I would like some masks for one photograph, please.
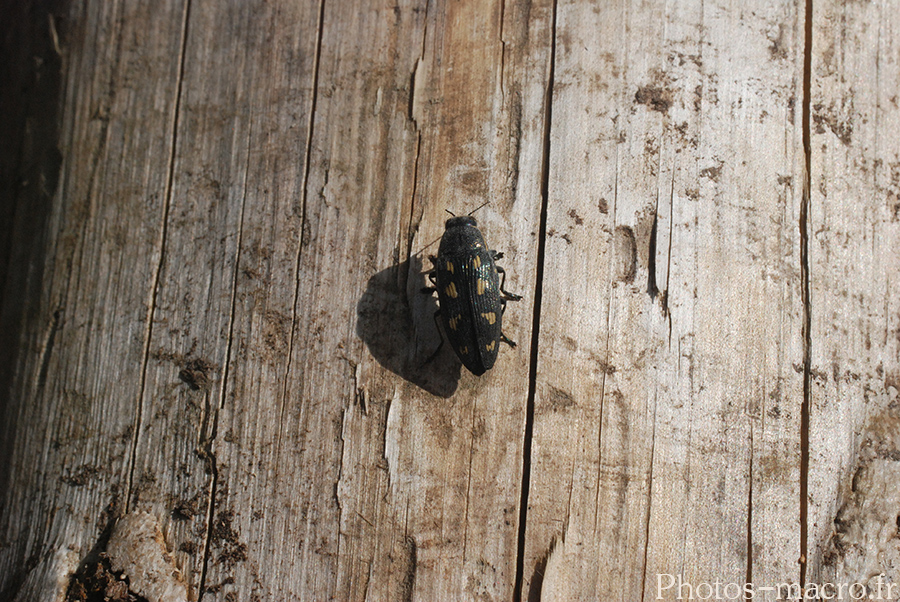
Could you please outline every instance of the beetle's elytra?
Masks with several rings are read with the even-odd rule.
[[[454,216],[446,221],[437,256],[430,257],[434,268],[428,275],[435,288],[425,289],[430,292],[437,290],[440,308],[435,314],[435,321],[440,320],[447,338],[463,365],[475,375],[482,375],[495,364],[501,341],[515,347],[515,344],[502,333],[502,317],[508,301],[521,300],[521,296],[504,291],[505,271],[495,263],[503,254],[489,250],[474,218],[470,216]],[[431,357],[436,356],[441,347]]]

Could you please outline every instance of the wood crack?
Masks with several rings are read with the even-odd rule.
[[[347,536],[343,532],[342,527],[344,523],[344,509],[341,499],[340,491],[341,483],[344,477],[345,466],[344,462],[346,442],[345,433],[347,426],[347,417],[348,411],[353,412],[352,408],[348,407],[341,407],[340,420],[341,428],[337,438],[339,444],[337,474],[332,487],[332,500],[337,511],[338,535],[336,538],[336,545],[335,556],[340,559],[342,554],[341,548],[342,544]],[[335,570],[332,583],[333,591],[340,591],[340,575]],[[366,519],[357,511],[355,514],[371,525],[370,521]]]
[[[204,545],[198,589],[198,597],[203,598],[209,566],[214,527],[215,496],[218,484],[218,473],[216,457],[212,449],[212,444],[217,435],[218,418],[219,414],[218,407],[214,406],[210,397],[210,392],[204,394],[205,406],[204,414],[197,451],[197,455],[204,461],[208,473],[211,477],[209,487],[209,502],[206,509],[206,534]]]
[[[654,302],[659,295],[659,291],[656,280],[656,259],[658,228],[658,196],[657,196],[649,238],[648,249],[648,268],[647,293]]]
[[[39,370],[35,389],[39,390],[43,388],[45,384],[50,360],[54,346],[56,334],[59,330],[63,308],[59,308],[54,311],[51,322],[48,329],[44,344],[42,345],[40,355]]]
[[[505,0],[501,0],[500,7],[500,19],[499,40],[501,47],[499,71],[499,79],[501,99],[505,97],[505,73],[506,51],[506,43],[504,40],[504,33],[506,6]]]
[[[669,194],[669,224],[665,289],[661,300],[663,315],[667,320],[668,326],[668,344],[671,348],[672,320],[668,305],[668,299],[670,291],[671,264],[672,260],[674,216],[674,182],[677,171],[673,168]]]
[[[410,91],[408,107],[408,118],[413,124],[416,138],[415,153],[413,161],[413,176],[412,189],[409,196],[408,223],[406,231],[405,250],[406,254],[400,261],[409,261],[407,270],[399,272],[398,285],[408,308],[411,304],[408,296],[408,283],[410,278],[418,277],[418,267],[415,262],[410,261],[413,255],[413,244],[421,222],[421,213],[416,216],[416,197],[418,193],[420,159],[421,155],[422,135],[419,121],[420,115],[415,102],[421,102],[421,96],[417,94],[417,83],[422,76],[421,69],[424,64],[428,26],[428,7],[427,2],[425,9],[420,56],[414,64],[410,78]],[[397,233],[400,238],[398,245],[401,249],[403,245],[401,224],[401,231]],[[414,357],[418,357],[418,349],[416,349]]]
[[[750,426],[750,454],[748,472],[748,492],[747,515],[746,542],[746,555],[745,584],[752,585],[753,581],[753,503],[754,457],[754,435],[753,424],[751,421]]]
[[[801,448],[800,467],[800,498],[799,502],[800,524],[800,586],[805,588],[807,571],[808,551],[808,490],[810,449],[809,445],[811,374],[811,317],[809,245],[809,215],[811,188],[811,82],[813,27],[813,0],[805,0],[805,27],[803,81],[802,130],[804,161],[803,188],[799,219],[800,249],[801,294],[803,311],[803,324],[802,328],[803,344],[803,395],[801,408],[800,441]]]
[[[218,403],[214,406],[207,393],[206,411],[197,453],[206,464],[208,473],[211,477],[206,514],[206,523],[207,529],[201,566],[198,594],[202,599],[208,573],[215,518],[215,503],[218,484],[217,460],[212,447],[217,435],[218,418],[220,410],[224,409],[230,371],[232,345],[236,313],[238,278],[240,271],[241,250],[243,245],[244,219],[247,199],[246,178],[249,173],[249,168],[253,121],[251,112],[245,152],[246,154],[244,170],[245,180],[238,223],[237,248],[232,278],[231,298],[228,331],[225,346],[223,373],[220,386]],[[213,417],[211,432],[209,428],[210,412]]]
[[[523,437],[521,489],[519,507],[519,514],[516,565],[513,600],[521,601],[524,578],[527,520],[531,471],[531,454],[534,423],[541,308],[547,227],[549,196],[551,130],[557,35],[557,18],[558,2],[554,0],[552,9],[551,40],[550,47],[549,70],[544,102],[543,147],[541,166],[541,205],[539,226],[531,342],[528,390]]]
[[[175,98],[170,138],[171,142],[169,153],[164,196],[158,245],[159,255],[152,279],[153,285],[150,291],[150,301],[147,308],[144,347],[142,356],[141,379],[136,404],[134,434],[131,444],[128,473],[125,488],[125,498],[124,513],[128,512],[130,508],[138,444],[141,432],[141,427],[147,383],[147,374],[150,356],[150,346],[153,335],[153,323],[157,305],[157,296],[160,286],[160,280],[165,257],[168,229],[169,214],[171,206],[180,119],[182,92],[184,82],[191,1],[186,0],[182,18],[182,32],[179,51],[179,68],[176,81]]]
[[[408,106],[408,117],[413,123],[415,129],[416,141],[415,155],[413,163],[413,179],[409,205],[409,223],[407,228],[406,249],[406,256],[401,260],[409,260],[412,256],[413,241],[418,230],[421,218],[416,216],[416,195],[418,194],[419,172],[422,138],[420,121],[425,119],[421,114],[417,104],[422,102],[422,92],[418,90],[418,83],[423,76],[421,72],[424,62],[426,50],[426,44],[428,29],[428,4],[425,8],[420,55],[413,67],[410,79],[410,92]],[[400,283],[405,291],[410,274],[401,274],[404,280]],[[409,267],[413,267],[411,262]]]
[[[298,306],[301,282],[301,262],[304,246],[309,243],[307,238],[308,220],[307,215],[309,178],[311,167],[311,154],[314,135],[315,117],[317,107],[321,53],[323,38],[323,29],[325,1],[320,0],[316,36],[316,47],[313,68],[313,76],[312,95],[307,130],[302,187],[301,214],[301,222],[294,267],[294,275],[295,279],[293,296],[290,334],[285,358],[284,381],[281,397],[280,424],[284,425],[288,402],[288,376],[293,355],[298,317]],[[280,442],[281,432],[278,437]]]
[[[655,444],[656,426],[658,423],[657,413],[658,401],[658,390],[654,393],[653,402],[652,430],[649,455],[650,459],[648,470],[647,483],[647,498],[644,520],[644,544],[642,564],[641,593],[641,600],[649,599],[646,591],[649,548],[649,543],[651,535],[651,517],[653,505],[653,490],[655,455]]]
[[[409,260],[413,253],[412,249],[414,240],[419,226],[420,220],[416,218],[415,212],[416,200],[416,195],[418,190],[419,168],[419,161],[421,154],[421,145],[422,137],[418,127],[418,123],[416,122],[416,143],[415,156],[413,166],[413,177],[412,190],[410,194],[409,211],[409,224],[407,233],[406,248],[406,257],[402,260]],[[401,283],[403,287],[401,290],[405,291],[407,287],[407,280]],[[409,273],[401,275],[408,280]]]
[[[609,344],[611,329],[614,321],[611,316],[613,305],[613,283],[616,277],[614,273],[614,262],[609,262],[608,280],[609,284],[606,308],[606,319],[605,362],[610,363],[610,353]],[[604,433],[603,420],[605,401],[606,383],[609,373],[605,370],[601,372],[599,414],[600,418],[598,428],[598,466],[602,466],[602,441]],[[611,213],[614,226],[613,231],[618,227],[617,223],[618,180],[619,164],[619,148],[616,144],[615,151],[615,163],[616,167],[613,185],[613,205]],[[594,503],[595,514],[594,529],[595,534],[600,532],[600,503],[601,483],[602,479],[598,478],[597,490]],[[646,544],[645,546],[645,558],[646,556]]]

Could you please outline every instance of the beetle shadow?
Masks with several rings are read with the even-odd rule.
[[[365,292],[357,303],[357,334],[380,365],[428,392],[446,398],[452,396],[458,386],[461,364],[448,343],[443,346],[435,357],[429,360],[441,343],[441,335],[435,324],[434,315],[438,308],[436,296],[420,292],[426,284],[421,255],[415,255],[409,259],[379,272],[369,279]]]

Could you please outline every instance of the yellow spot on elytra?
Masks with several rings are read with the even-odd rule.
[[[446,264],[446,268],[452,275],[455,271],[455,268],[453,263],[447,260]]]
[[[477,294],[479,295],[483,295],[485,291],[486,286],[486,282],[483,278],[479,278],[477,282],[476,289]]]
[[[458,326],[458,323],[461,318],[461,315],[457,315],[449,320],[449,325],[451,329],[452,330],[456,331]]]
[[[477,254],[473,260],[472,264],[475,269],[478,269],[481,265],[481,259],[479,255],[478,256]]]
[[[494,324],[496,320],[496,314],[493,312],[486,312],[488,313],[484,313],[480,314],[486,319],[489,324]]]
[[[487,351],[492,351],[494,348],[496,344],[496,341],[493,341],[485,346]]]
[[[458,293],[456,288],[455,283],[451,282],[445,289],[445,293],[448,297],[453,298],[458,298]]]
[[[468,355],[468,347],[466,346],[462,346],[459,351],[463,355]]]

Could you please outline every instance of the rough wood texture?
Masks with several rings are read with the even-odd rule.
[[[825,557],[826,565],[822,578],[814,566],[813,580],[854,578],[868,585],[883,571],[894,583],[900,583],[895,557],[899,554],[896,498],[900,489],[895,473],[900,453],[900,417],[896,414],[900,389],[900,113],[897,92],[900,87],[900,15],[893,5],[826,2],[813,8],[811,139],[811,188],[809,218],[811,324],[810,493],[809,532],[810,554]],[[892,516],[865,513],[868,506],[886,503]],[[844,554],[868,556],[869,563],[844,563]],[[881,537],[869,538],[870,531],[881,531]],[[837,575],[828,564],[838,564]],[[900,587],[892,597],[900,598]]]
[[[763,2],[743,7],[721,2],[403,1],[88,2],[51,6],[3,0],[12,18],[4,37],[2,132],[12,144],[2,151],[0,426],[0,600],[60,600],[119,577],[88,581],[89,567],[140,567],[107,544],[133,522],[150,524],[154,558],[171,552],[190,599],[219,600],[673,600],[687,591],[657,589],[671,576],[684,582],[762,587],[831,579],[875,585],[873,569],[898,582],[896,531],[900,325],[900,147],[898,11],[884,4]],[[526,297],[507,311],[503,329],[517,342],[483,378],[464,371],[448,349],[426,364],[440,340],[432,319],[436,301],[418,292],[448,214],[469,212],[489,200],[476,216],[490,245],[506,254],[507,288]]]
[[[532,464],[525,556],[526,582],[556,539],[565,541],[565,569],[571,577],[566,599],[641,599],[657,589],[657,574],[680,574],[692,584],[797,578],[801,377],[792,366],[802,365],[799,217],[803,149],[800,131],[801,72],[791,67],[802,62],[802,17],[791,3],[754,12],[710,4],[680,4],[671,12],[656,4],[623,6],[617,11],[577,2],[559,6],[551,138],[551,161]]]

